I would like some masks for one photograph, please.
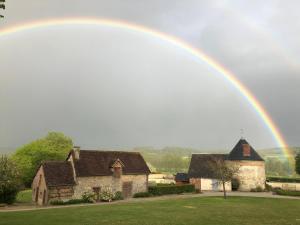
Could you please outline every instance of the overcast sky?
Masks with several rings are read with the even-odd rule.
[[[14,148],[43,136],[49,131],[60,131],[73,138],[75,144],[89,148],[130,148],[138,146],[151,146],[155,147],[174,146],[211,149],[221,148],[226,149],[231,148],[240,137],[240,129],[244,129],[244,135],[255,148],[265,148],[278,146],[261,119],[234,87],[208,65],[167,42],[140,33],[117,28],[86,25],[62,26],[29,30],[0,37],[0,148]],[[300,90],[300,40],[300,1],[208,1],[190,0],[181,1],[171,0],[157,1],[127,0],[111,1],[89,0],[29,0],[23,1],[7,0],[4,20],[0,20],[0,28],[48,18],[67,17],[95,17],[122,20],[139,24],[176,36],[202,50],[234,73],[253,93],[269,113],[290,146],[300,146]]]

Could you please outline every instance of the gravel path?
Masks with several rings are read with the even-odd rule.
[[[54,206],[44,206],[26,205],[12,206],[0,207],[0,213],[7,212],[27,211],[36,210],[45,210],[54,208],[58,208],[81,207],[90,207],[99,205],[116,204],[122,204],[139,202],[156,201],[161,200],[176,199],[195,198],[202,197],[206,197],[223,196],[223,192],[205,192],[201,194],[192,194],[172,195],[168,195],[156,197],[146,198],[132,198],[120,201],[118,201],[107,203],[103,202],[92,204],[78,204],[74,205]],[[226,194],[229,196],[256,197],[267,198],[276,198],[291,199],[300,200],[300,197],[274,195],[270,192],[230,192]]]

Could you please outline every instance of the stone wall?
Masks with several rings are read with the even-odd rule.
[[[244,161],[231,161],[231,163],[237,164],[235,165],[239,167],[239,171],[237,177],[238,178],[240,182],[239,191],[249,191],[253,188],[259,187],[259,186],[264,189],[265,187],[266,176],[265,175],[265,162],[263,161],[246,161],[242,160]]]
[[[273,182],[267,182],[267,184],[271,186],[273,188],[279,188],[284,190],[299,191],[300,191],[300,183],[289,183]]]
[[[46,204],[48,201],[48,192],[46,184],[44,175],[43,166],[41,166],[35,176],[32,183],[32,201],[37,203],[39,205],[43,205],[43,199]]]
[[[93,187],[98,187],[102,188],[102,189],[107,187],[111,188],[113,192],[121,191],[122,193],[122,186],[123,182],[126,182],[131,181],[132,183],[132,194],[139,192],[143,192],[147,191],[148,187],[148,180],[147,175],[121,175],[121,177],[120,178],[116,178],[112,176],[105,176],[83,177],[77,177],[77,185],[74,186],[74,194],[73,198],[81,198],[81,197],[85,192],[92,193],[93,191]]]
[[[223,191],[223,187],[221,183],[219,183],[216,179],[200,178],[191,178],[190,181],[190,183],[195,185],[195,189],[197,189],[203,191]],[[226,191],[231,191],[231,182],[229,182],[225,184],[225,187]]]
[[[49,201],[54,200],[64,200],[71,199],[73,197],[74,193],[74,191],[72,186],[62,186],[58,187],[49,187],[49,193],[48,197]]]

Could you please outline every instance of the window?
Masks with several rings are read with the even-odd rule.
[[[250,150],[250,145],[248,144],[243,144],[243,156],[245,157],[249,157],[250,156],[251,148]]]

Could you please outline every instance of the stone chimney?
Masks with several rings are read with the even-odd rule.
[[[80,156],[80,146],[74,146],[73,148],[75,160],[79,160]]]

